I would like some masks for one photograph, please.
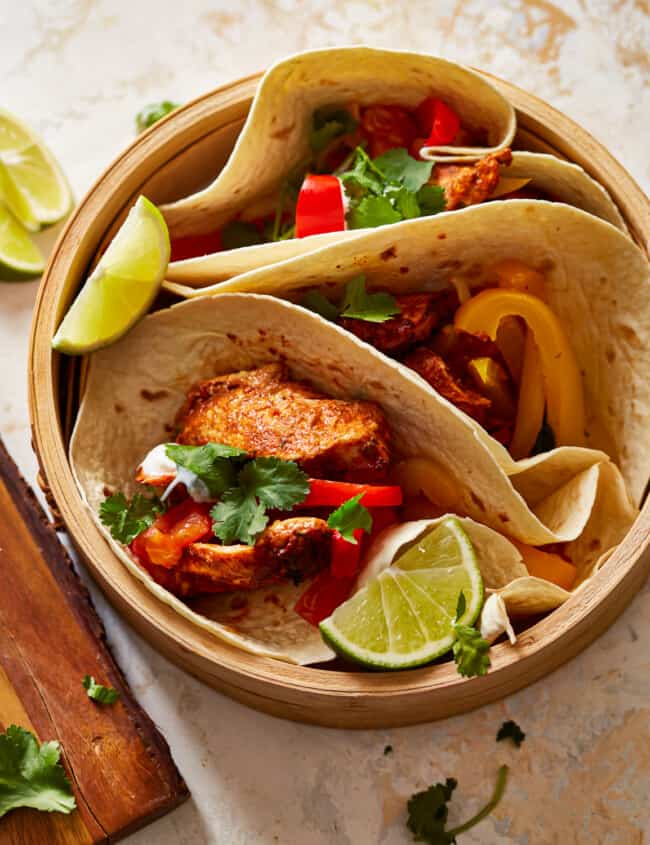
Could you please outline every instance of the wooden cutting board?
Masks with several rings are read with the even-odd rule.
[[[73,786],[79,810],[68,816],[19,808],[0,819],[0,844],[5,845],[83,845],[116,841],[177,806],[188,797],[188,790],[172,760],[167,744],[145,712],[139,707],[107,647],[104,629],[55,532],[0,440],[0,731],[13,723],[33,731],[41,741],[56,739],[61,743],[65,768]],[[88,698],[81,682],[86,673],[122,692],[120,700],[112,706],[99,706]]]

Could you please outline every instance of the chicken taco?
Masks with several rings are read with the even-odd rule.
[[[650,475],[650,454],[645,417],[650,406],[649,366],[650,296],[647,259],[632,241],[611,225],[566,205],[521,200],[472,208],[456,215],[406,222],[398,232],[378,230],[275,267],[262,269],[201,290],[170,284],[169,289],[188,297],[235,291],[270,293],[292,300],[321,314],[420,377],[436,394],[471,418],[477,437],[484,440],[508,475],[519,471],[555,446],[587,446],[604,451],[620,466],[635,501],[639,501]]]
[[[479,616],[486,641],[511,630],[508,617],[550,611],[586,582],[629,528],[635,516],[618,469],[601,450],[562,447],[506,472],[469,417],[429,389],[422,379],[323,317],[275,297],[234,294],[194,300],[149,315],[118,343],[92,354],[84,394],[70,448],[71,465],[84,499],[120,560],[160,599],[201,627],[248,651],[304,664],[324,661],[338,653],[369,666],[391,668],[421,665],[457,647]]]
[[[172,237],[172,260],[167,277],[193,285],[225,279],[254,268],[291,258],[366,229],[462,208],[498,198],[523,196],[567,202],[600,216],[624,229],[621,217],[607,193],[580,168],[550,156],[510,151],[515,126],[513,109],[489,83],[470,70],[430,56],[362,48],[345,48],[305,53],[278,63],[263,79],[245,127],[225,168],[210,186],[195,195],[163,207]]]

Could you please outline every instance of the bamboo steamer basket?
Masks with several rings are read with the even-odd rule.
[[[177,615],[131,576],[111,551],[83,505],[68,465],[67,445],[82,386],[84,360],[67,358],[51,351],[50,341],[61,318],[101,248],[113,235],[140,192],[159,204],[193,192],[215,176],[225,162],[247,113],[260,76],[256,75],[219,88],[179,109],[134,141],[99,178],[69,220],[54,249],[36,300],[30,343],[30,410],[34,446],[41,468],[41,481],[56,520],[62,520],[95,580],[123,617],[162,654],[211,686],[245,704],[280,717],[327,726],[346,728],[374,728],[405,725],[447,717],[499,699],[547,674],[583,649],[610,625],[643,585],[650,561],[650,502],[607,564],[578,595],[521,634],[515,647],[505,644],[491,647],[492,669],[484,678],[462,679],[452,663],[393,673],[293,666],[233,648]],[[584,130],[542,101],[492,76],[491,80],[516,107],[519,127],[515,147],[554,154],[578,163],[607,188],[622,212],[633,238],[645,249],[650,233],[648,205],[644,194],[620,164]]]

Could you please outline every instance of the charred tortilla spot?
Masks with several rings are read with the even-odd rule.
[[[405,274],[409,273],[410,269],[408,266],[401,266],[399,269],[400,274]]]
[[[141,397],[147,401],[155,401],[166,397],[170,394],[166,389],[162,389],[157,391],[150,391],[147,389],[142,389],[140,392]]]
[[[114,403],[114,409],[116,413],[123,413],[125,409],[123,408],[125,407],[118,403]]]
[[[386,261],[396,257],[397,253],[396,247],[393,245],[380,253],[381,260]]]
[[[470,491],[470,497],[472,501],[480,510],[485,511],[486,509],[484,504],[482,500],[472,491]]]
[[[446,233],[440,233],[436,236],[439,240],[443,240],[447,238],[447,237]]]

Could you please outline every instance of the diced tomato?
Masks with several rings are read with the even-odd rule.
[[[426,137],[425,146],[431,146],[450,145],[460,129],[460,118],[447,104],[440,100],[432,97],[425,100],[419,105],[416,111],[416,116],[419,132]]]
[[[191,499],[187,499],[162,515],[147,529],[132,541],[131,549],[141,562],[171,568],[178,563],[186,547],[210,535],[212,528],[212,520],[209,514],[209,505],[195,502]]]
[[[348,598],[354,585],[355,577],[336,577],[328,570],[323,570],[316,577],[312,583],[302,595],[293,609],[309,623],[316,626],[324,619],[331,615],[334,610]]]
[[[362,548],[361,541],[364,534],[363,529],[356,529],[353,533],[357,543],[352,543],[345,539],[338,531],[334,531],[332,539],[330,566],[330,573],[337,578],[346,578],[355,577],[358,573],[360,565]]]
[[[323,174],[308,174],[305,178],[299,193],[296,206],[295,233],[297,238],[329,232],[341,231],[345,229],[345,210],[343,196],[343,189],[340,181],[336,176]]]
[[[178,238],[171,240],[171,250],[170,261],[177,261],[222,251],[222,245],[219,230],[207,234]]]
[[[361,112],[360,130],[363,137],[367,140],[369,155],[374,158],[391,149],[403,147],[409,150],[418,133],[415,121],[408,110],[399,106],[383,105],[365,107]]]
[[[332,506],[337,507],[356,495],[363,493],[360,503],[367,507],[388,507],[399,506],[402,502],[402,491],[400,487],[395,485],[370,485],[320,479],[310,479],[310,492],[300,506]]]

